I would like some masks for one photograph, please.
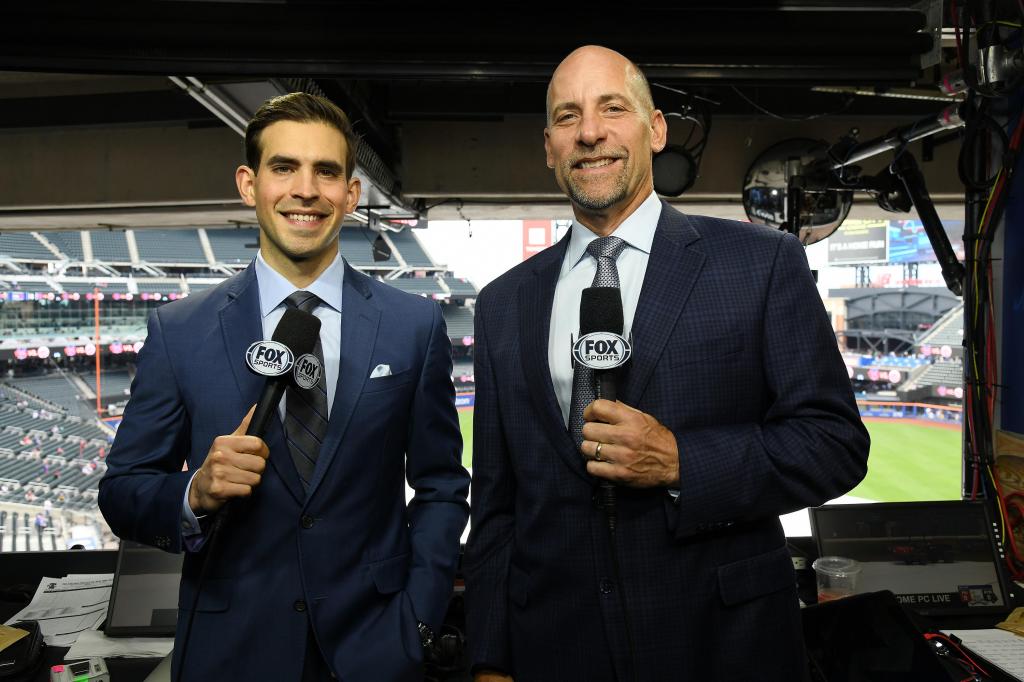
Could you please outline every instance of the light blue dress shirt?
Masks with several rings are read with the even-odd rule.
[[[328,400],[328,416],[332,408],[340,369],[340,345],[342,305],[342,288],[345,270],[344,261],[339,252],[329,267],[309,286],[303,289],[317,295],[321,301],[312,313],[321,320],[320,339],[323,352],[325,377]],[[264,339],[270,340],[286,308],[285,299],[294,292],[299,290],[265,261],[260,251],[255,260],[255,270],[258,287]],[[191,551],[198,551],[205,539],[199,520],[189,506],[188,499],[191,483],[191,478],[184,494],[181,527],[186,546]],[[279,417],[284,420],[286,394],[278,406]]]
[[[571,344],[578,334],[579,326],[580,301],[583,289],[590,287],[597,270],[597,260],[586,252],[587,246],[598,236],[574,219],[572,224],[570,240],[555,288],[549,336],[548,360],[553,384],[564,422],[568,426],[573,380],[573,370],[571,360]],[[662,204],[653,191],[646,200],[614,230],[613,235],[626,241],[628,245],[615,261],[619,275],[624,318],[624,336],[628,339],[647,268],[655,231],[661,214]]]

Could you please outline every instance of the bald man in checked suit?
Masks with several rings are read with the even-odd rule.
[[[592,45],[573,52],[557,68],[549,85],[545,142],[548,163],[572,204],[576,220],[566,237],[483,288],[476,306],[475,367],[476,390],[471,533],[464,561],[470,655],[476,682],[657,682],[698,680],[768,682],[801,680],[806,672],[793,567],[778,515],[842,496],[864,476],[869,443],[834,336],[799,242],[791,235],[744,223],[682,214],[658,199],[653,190],[651,155],[665,145],[666,127],[640,70],[619,53]],[[599,270],[591,244],[609,237],[625,242],[615,261],[627,337],[633,340],[633,355],[619,376],[618,401],[597,400],[585,405],[581,440],[570,435],[574,406],[570,341],[579,329],[580,296]],[[617,528],[610,533],[599,481],[617,485]]]

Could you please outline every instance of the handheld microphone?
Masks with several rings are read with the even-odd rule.
[[[579,334],[581,339],[589,334],[603,333],[616,335],[621,337],[624,325],[623,307],[619,288],[609,287],[590,287],[582,290],[580,307],[580,327]],[[597,397],[615,402],[617,393],[617,364],[607,369],[595,369]],[[626,353],[626,357],[621,360],[628,359],[628,349],[616,348],[612,349],[614,353]]]
[[[615,402],[617,391],[617,368],[627,360],[631,350],[622,335],[624,324],[623,309],[620,290],[614,287],[590,287],[582,290],[580,308],[580,341],[583,345],[574,356],[583,359],[585,364],[594,367],[597,397]],[[608,519],[609,528],[613,534],[616,526],[616,487],[609,481],[602,479],[600,483],[602,504]],[[595,340],[588,356],[586,343],[588,335]]]
[[[319,336],[321,320],[311,313],[294,308],[287,308],[276,327],[271,341],[258,341],[249,346],[246,355],[246,363],[251,370],[267,377],[245,435],[264,437],[271,417],[277,408],[285,391],[294,382],[292,371],[296,358],[313,352]],[[229,499],[219,511],[213,521],[212,532],[216,536],[236,505]]]
[[[287,308],[275,329],[271,342],[262,341],[254,343],[247,352],[247,363],[252,370],[268,377],[245,435],[262,437],[265,433],[269,420],[278,406],[286,388],[292,383],[292,368],[296,359],[313,352],[319,336],[321,320],[311,313],[294,308]]]

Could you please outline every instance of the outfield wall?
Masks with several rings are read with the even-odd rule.
[[[942,405],[919,403],[859,400],[857,402],[862,418],[914,419],[943,424],[954,424],[958,425],[962,423],[962,407],[954,405]]]

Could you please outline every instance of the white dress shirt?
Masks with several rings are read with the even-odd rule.
[[[568,427],[573,378],[570,348],[579,331],[580,300],[583,289],[590,287],[597,270],[597,260],[585,251],[597,235],[574,219],[571,228],[570,240],[556,285],[551,315],[548,358],[555,393],[565,422]],[[653,191],[644,202],[614,230],[613,235],[626,241],[628,245],[615,261],[619,275],[624,319],[624,336],[628,339],[646,271],[655,232],[663,205]]]

